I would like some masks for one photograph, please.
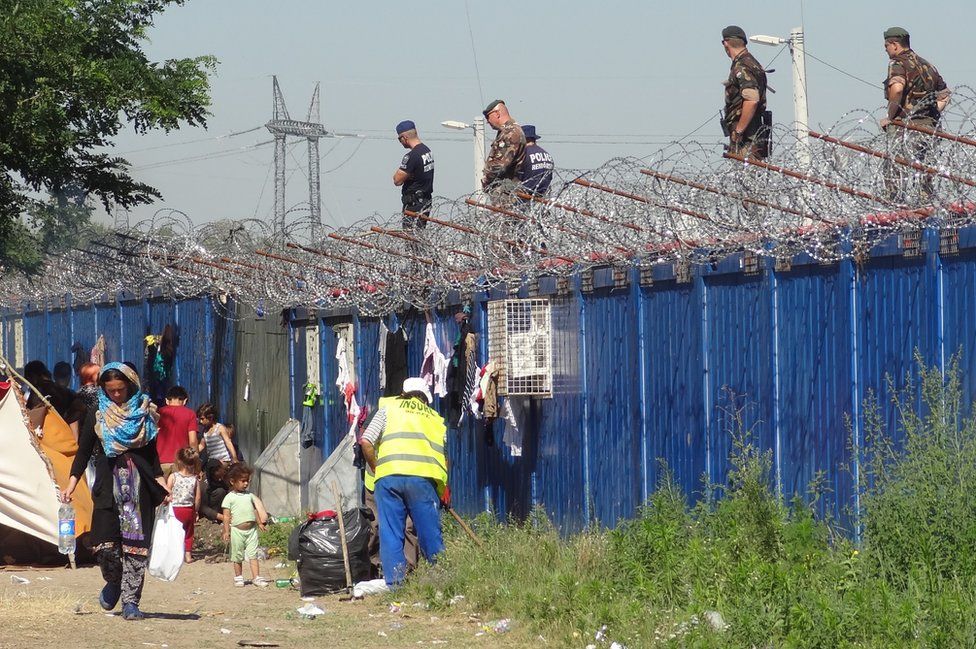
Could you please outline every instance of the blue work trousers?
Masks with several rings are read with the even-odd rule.
[[[406,575],[407,565],[403,550],[406,518],[408,513],[414,523],[421,552],[428,561],[435,562],[437,556],[444,548],[440,521],[439,498],[433,482],[429,479],[413,476],[394,475],[383,477],[377,480],[374,494],[379,514],[379,525],[380,555],[385,581],[391,587],[401,583]]]

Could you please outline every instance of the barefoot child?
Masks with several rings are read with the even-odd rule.
[[[271,583],[259,575],[259,563],[257,559],[258,529],[266,530],[267,513],[261,500],[256,496],[247,492],[252,470],[243,463],[234,463],[227,471],[226,480],[231,490],[225,497],[222,503],[223,517],[223,540],[230,543],[230,560],[234,565],[234,586],[244,586],[243,569],[243,560],[247,559],[250,563],[253,585],[264,587]]]
[[[179,449],[175,455],[174,471],[170,474],[167,480],[167,487],[171,494],[174,513],[177,519],[182,523],[185,533],[185,563],[192,563],[191,551],[194,537],[195,522],[200,506],[202,493],[200,473],[201,465],[198,451],[190,445]]]

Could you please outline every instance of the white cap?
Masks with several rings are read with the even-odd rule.
[[[404,380],[403,384],[402,393],[408,393],[415,392],[422,393],[426,398],[428,404],[432,404],[432,397],[426,382],[424,379],[417,377],[412,377]]]

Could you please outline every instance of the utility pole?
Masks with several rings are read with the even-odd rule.
[[[273,76],[273,93],[274,103],[272,119],[265,126],[274,137],[275,195],[275,205],[274,220],[276,226],[284,228],[287,207],[285,202],[286,168],[286,136],[304,137],[307,141],[309,166],[309,211],[314,231],[317,232],[321,225],[321,198],[318,139],[329,134],[320,122],[319,103],[320,92],[319,83],[315,86],[306,121],[291,120],[276,76]]]
[[[792,72],[794,111],[796,126],[796,135],[800,145],[798,149],[798,161],[802,169],[809,170],[811,161],[809,142],[808,101],[807,103],[804,40],[804,33],[802,27],[796,27],[791,30],[789,41],[792,60]]]
[[[456,130],[463,130],[472,129],[474,136],[473,142],[474,194],[480,194],[482,190],[482,181],[485,163],[485,119],[482,117],[476,117],[471,125],[460,121],[450,120],[441,122],[442,126]]]
[[[799,146],[797,148],[797,162],[803,171],[808,171],[811,163],[809,140],[808,104],[807,100],[804,43],[804,34],[802,26],[791,29],[789,38],[763,35],[750,36],[749,40],[756,43],[773,46],[787,44],[790,49],[792,61],[792,75],[795,131]]]
[[[474,176],[475,192],[479,194],[482,190],[482,180],[484,176],[485,158],[485,119],[482,117],[476,117],[473,124],[474,136]]]

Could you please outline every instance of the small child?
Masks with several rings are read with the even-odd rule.
[[[198,448],[201,453],[206,448],[208,458],[229,463],[238,461],[239,459],[231,439],[233,428],[217,422],[217,410],[211,403],[205,403],[198,408],[196,413],[203,432]]]
[[[230,560],[234,565],[234,587],[241,587],[245,584],[243,576],[243,560],[247,559],[250,563],[253,584],[265,588],[270,582],[259,574],[259,563],[257,559],[258,529],[266,530],[267,513],[260,498],[246,491],[249,485],[252,470],[243,463],[235,463],[227,469],[226,480],[230,488],[221,505],[223,512],[223,540],[230,543]]]
[[[175,456],[175,470],[169,476],[167,480],[167,488],[171,494],[173,510],[176,517],[182,524],[185,532],[185,563],[192,563],[191,551],[194,537],[195,522],[200,506],[202,494],[200,474],[201,470],[201,464],[199,454],[195,448],[188,446],[178,450]]]

